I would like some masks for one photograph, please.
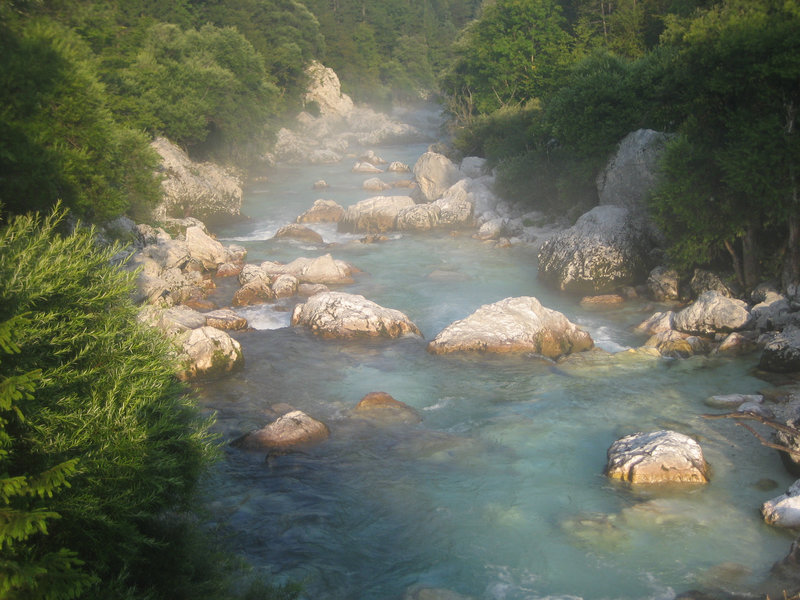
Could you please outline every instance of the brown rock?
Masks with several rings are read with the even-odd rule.
[[[275,239],[294,239],[306,242],[320,244],[325,243],[322,237],[318,232],[299,224],[295,223],[283,226],[278,230],[274,236]]]
[[[330,434],[328,427],[323,423],[298,410],[294,410],[283,415],[262,429],[251,432],[236,441],[235,445],[248,449],[285,449],[300,446],[307,446],[317,444],[327,439]]]
[[[422,420],[416,410],[406,404],[395,399],[387,393],[383,392],[371,392],[363,397],[354,409],[355,416],[387,424],[412,424],[420,422]]]
[[[247,283],[235,292],[232,302],[233,306],[247,306],[264,303],[275,298],[275,295],[267,283],[262,279],[256,279]]]

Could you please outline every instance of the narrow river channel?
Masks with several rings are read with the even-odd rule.
[[[587,330],[603,352],[586,352],[555,365],[532,357],[467,357],[429,355],[422,339],[347,342],[324,340],[289,326],[290,309],[299,299],[240,309],[255,329],[237,334],[247,361],[242,371],[199,388],[202,406],[217,413],[217,431],[228,441],[275,418],[269,407],[284,402],[328,424],[331,439],[303,452],[274,456],[229,447],[213,483],[212,511],[229,532],[235,548],[259,571],[278,581],[301,581],[307,600],[399,600],[413,586],[447,589],[475,599],[512,600],[547,598],[619,599],[670,598],[688,589],[718,588],[746,592],[767,578],[770,565],[787,553],[793,536],[765,525],[757,511],[762,502],[781,493],[792,481],[775,454],[730,422],[702,420],[709,395],[756,392],[769,386],[751,374],[758,357],[668,360],[632,350],[645,342],[632,328],[661,307],[636,299],[612,310],[585,310],[576,299],[543,287],[537,279],[536,248],[531,244],[499,249],[472,238],[471,233],[389,234],[387,242],[364,244],[328,225],[311,225],[324,236],[325,246],[271,238],[280,226],[292,222],[318,198],[334,199],[345,207],[374,194],[360,189],[366,175],[350,172],[356,157],[331,165],[271,167],[264,183],[252,183],[242,210],[250,219],[217,232],[223,243],[238,243],[248,248],[248,262],[283,261],[329,253],[361,269],[353,284],[338,288],[405,312],[429,340],[450,323],[486,304],[511,296],[533,296]],[[685,489],[631,489],[603,477],[607,447],[624,434],[670,428],[698,438],[712,469],[710,485]],[[419,411],[420,424],[382,427],[351,418],[351,410],[366,393],[382,390]],[[367,147],[386,160],[414,164],[429,142]],[[329,189],[313,190],[315,180],[326,179]]]

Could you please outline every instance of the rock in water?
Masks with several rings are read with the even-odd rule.
[[[788,326],[781,332],[774,335],[764,348],[758,367],[766,371],[782,373],[793,372],[800,372],[800,328],[796,326]]]
[[[594,344],[590,335],[569,321],[562,313],[546,308],[534,297],[516,297],[505,299],[490,305],[484,305],[467,318],[453,323],[440,332],[428,346],[430,352],[436,354],[455,352],[477,352],[512,353],[531,352],[554,358],[592,348]]]
[[[645,224],[632,216],[627,209],[614,206],[598,206],[581,216],[573,227],[554,235],[543,244],[539,252],[539,278],[563,291],[590,294],[610,292],[624,285],[635,283],[644,278],[647,272],[647,257],[651,248]]]
[[[183,348],[183,370],[178,375],[180,379],[184,380],[202,376],[206,377],[219,375],[229,372],[243,364],[243,357],[240,344],[226,333],[213,327],[203,326],[186,333],[178,339]]]
[[[383,392],[371,392],[363,397],[354,409],[354,416],[383,424],[414,424],[423,421],[416,410],[406,404],[395,399],[390,394]]]
[[[769,500],[762,505],[761,511],[766,523],[779,527],[792,528],[800,527],[800,479],[791,485],[785,494]]]
[[[421,194],[425,202],[431,202],[437,199],[461,177],[457,168],[446,156],[433,152],[425,152],[415,164],[413,170]]]
[[[674,320],[675,329],[691,334],[706,335],[721,332],[729,332],[741,329],[747,326],[750,320],[750,313],[745,302],[737,299],[729,298],[715,291],[706,291],[695,302],[675,315]]]
[[[234,445],[252,450],[265,449],[284,449],[299,446],[306,446],[319,443],[327,439],[330,434],[328,427],[323,423],[298,410],[294,410],[285,414],[260,430],[253,431],[235,441]]]
[[[395,229],[398,214],[402,209],[415,206],[414,201],[408,196],[378,196],[363,200],[347,208],[345,214],[338,223],[338,231],[353,233],[381,233]]]
[[[649,433],[637,433],[622,438],[613,443],[608,452],[608,462],[605,473],[608,477],[638,484],[671,483],[708,483],[708,467],[699,444],[688,436],[668,429]]]
[[[397,310],[385,308],[359,295],[336,292],[324,292],[311,297],[306,303],[297,305],[292,313],[291,325],[308,327],[312,332],[323,337],[332,338],[383,337],[396,338],[409,334],[422,335],[416,325],[404,314]]]

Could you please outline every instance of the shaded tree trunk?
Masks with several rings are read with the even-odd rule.
[[[731,256],[732,264],[738,282],[744,289],[745,285],[745,280],[742,266],[742,262],[738,254],[729,240],[725,240],[724,245],[730,256]]]
[[[748,291],[752,290],[759,283],[760,277],[760,272],[758,256],[758,245],[756,237],[756,227],[751,223],[747,228],[744,236],[742,240],[742,255],[744,288]]]

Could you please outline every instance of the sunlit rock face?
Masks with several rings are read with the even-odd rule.
[[[746,303],[740,300],[726,297],[715,291],[709,291],[704,293],[692,304],[675,315],[674,322],[675,329],[689,334],[707,335],[720,332],[729,332],[745,328],[750,321],[751,317]]]
[[[767,501],[762,506],[761,511],[766,523],[774,526],[788,528],[795,528],[800,527],[800,479],[789,487],[785,494]]]
[[[434,152],[426,152],[418,159],[413,168],[413,172],[419,187],[418,190],[425,202],[431,202],[441,197],[445,191],[460,179],[460,174],[457,166],[445,156]]]
[[[354,107],[352,100],[348,95],[342,93],[339,78],[333,69],[326,67],[317,61],[313,61],[305,71],[309,81],[304,99],[305,103],[313,102],[317,104],[321,116],[336,116],[344,118],[348,116]]]
[[[517,297],[505,299],[493,304],[483,306],[466,318],[453,323],[440,332],[428,345],[429,352],[436,354],[459,352],[517,353],[534,353],[553,358],[589,349],[594,345],[591,336],[569,321],[562,313],[546,308],[535,297]]]
[[[328,338],[344,338],[377,337],[396,338],[406,335],[422,335],[416,325],[404,314],[400,311],[383,307],[359,295],[336,292],[326,292],[314,295],[305,303],[295,307],[291,320],[291,325],[306,327],[314,334]]]
[[[612,444],[608,451],[608,463],[604,472],[608,477],[638,484],[679,483],[708,483],[708,467],[699,444],[688,436],[671,430],[662,430],[649,433],[638,433],[623,437]]]
[[[410,196],[375,196],[361,201],[347,208],[344,215],[338,222],[338,231],[353,233],[380,233],[395,230],[397,218],[401,210],[416,205]]]
[[[539,254],[539,279],[563,291],[585,294],[601,293],[614,291],[620,287],[644,280],[648,271],[647,258],[652,248],[644,224],[624,208],[613,206],[598,206],[581,216],[573,227],[554,235],[542,245]]]
[[[330,200],[319,199],[314,202],[313,206],[297,217],[297,223],[338,222],[344,215],[344,208],[334,201]]]
[[[299,446],[309,446],[317,444],[327,439],[330,434],[328,427],[323,423],[298,410],[294,410],[285,414],[261,429],[253,431],[235,441],[234,445],[248,450],[271,449],[287,449]]]
[[[385,392],[370,392],[362,398],[353,410],[353,416],[357,418],[362,419],[378,424],[387,425],[410,424],[418,423],[422,420],[417,411],[403,402],[397,400]]]
[[[243,194],[240,180],[221,167],[211,163],[194,163],[183,150],[165,138],[159,137],[150,144],[161,157],[161,166],[163,199],[153,212],[154,219],[159,221],[169,217],[178,217],[193,216],[205,221],[240,216]]]
[[[243,357],[240,344],[226,333],[213,327],[203,326],[185,333],[178,340],[184,353],[178,358],[182,361],[183,368],[177,376],[183,380],[204,377],[218,376],[231,371],[243,364]]]

